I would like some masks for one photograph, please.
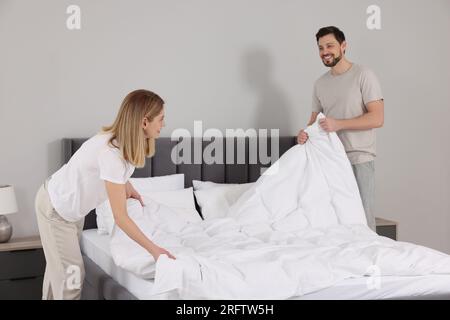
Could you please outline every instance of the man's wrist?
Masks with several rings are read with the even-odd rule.
[[[345,128],[345,120],[336,120],[337,128],[336,132],[337,131],[344,130]]]

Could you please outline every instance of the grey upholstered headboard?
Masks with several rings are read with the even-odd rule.
[[[257,180],[261,173],[261,168],[269,166],[271,164],[262,164],[259,155],[256,157],[256,161],[248,161],[254,157],[249,157],[250,142],[249,138],[245,138],[245,160],[243,164],[238,164],[237,157],[237,151],[239,144],[236,138],[222,138],[223,153],[219,155],[223,159],[222,163],[207,164],[202,161],[202,164],[194,164],[194,156],[192,153],[191,164],[177,164],[171,161],[172,150],[180,141],[171,141],[171,138],[164,137],[156,140],[156,153],[152,158],[147,159],[145,167],[135,170],[133,177],[146,177],[159,176],[180,173],[185,173],[185,187],[192,187],[192,180],[211,181],[221,183],[240,183],[253,182]],[[85,138],[67,138],[62,140],[64,163],[67,163],[71,157],[87,139]],[[279,137],[279,156],[296,144],[296,137]],[[93,209],[88,215],[85,220],[84,229],[97,228],[95,212]],[[201,138],[187,138],[191,144],[191,150],[194,150],[194,144],[201,145],[203,151],[212,141],[202,141]],[[228,144],[234,147],[234,161],[227,161],[233,163],[226,163],[227,156],[226,154]],[[271,142],[270,137],[264,143],[267,147],[267,154],[271,156]],[[184,139],[182,143],[187,143]]]

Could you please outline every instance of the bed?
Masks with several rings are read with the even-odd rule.
[[[109,251],[109,236],[97,234],[96,217],[93,210],[86,218],[81,244],[86,273],[82,299],[89,299],[124,300],[129,299],[177,299],[177,297],[166,294],[155,296],[150,295],[153,281],[139,278],[131,273],[116,266]],[[256,181],[264,168],[269,165],[263,163],[259,157],[254,161],[249,160],[249,151],[254,141],[247,138],[226,138],[223,142],[224,149],[220,157],[223,157],[223,164],[176,164],[171,161],[171,150],[177,145],[178,141],[173,141],[169,138],[159,138],[157,142],[157,151],[154,157],[147,162],[144,168],[136,170],[133,177],[142,177],[159,176],[180,173],[185,173],[185,187],[192,187],[192,180],[214,181],[220,183],[243,183]],[[377,289],[369,289],[366,278],[345,280],[332,287],[299,297],[301,299],[450,299],[450,275],[430,275],[428,276],[402,277],[382,277],[380,281],[381,287]],[[64,160],[66,163],[86,139],[76,138],[74,139],[63,139],[63,152]],[[279,137],[279,156],[296,144],[296,137]],[[225,163],[227,150],[226,146],[233,146],[235,159],[232,164]],[[237,164],[237,148],[244,148],[246,157],[244,163]],[[188,142],[205,147],[211,142],[193,139]],[[270,137],[267,144],[268,154],[277,154],[271,152]]]

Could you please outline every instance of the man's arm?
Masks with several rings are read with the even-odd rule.
[[[297,137],[297,143],[302,144],[303,144],[307,141],[308,137],[308,134],[303,130],[305,129],[301,129],[298,134]],[[309,126],[315,122],[319,112],[312,112],[310,119],[307,125],[308,126]]]
[[[319,123],[323,130],[329,132],[333,132],[343,130],[366,130],[374,128],[379,128],[383,126],[384,122],[384,100],[378,100],[370,102],[366,105],[368,112],[358,117],[350,119],[344,119],[340,120],[331,118],[320,119]]]
[[[307,125],[308,126],[312,125],[316,120],[319,113],[320,112],[312,112],[310,119]]]
[[[366,107],[368,112],[358,117],[352,119],[344,120],[337,120],[342,123],[340,125],[341,130],[363,130],[382,127],[384,123],[384,100],[379,100],[377,101],[369,102]]]

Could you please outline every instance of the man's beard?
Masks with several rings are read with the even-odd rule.
[[[328,64],[323,60],[322,60],[325,66],[327,67],[331,67],[331,68],[337,65],[342,58],[342,52],[341,55],[337,57],[333,57],[333,60],[329,63]]]

